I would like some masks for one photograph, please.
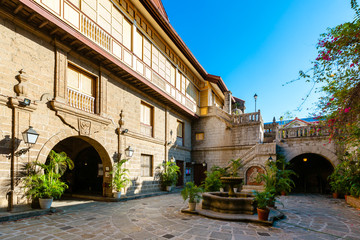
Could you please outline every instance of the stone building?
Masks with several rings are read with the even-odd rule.
[[[244,101],[233,97],[221,77],[209,74],[196,59],[170,24],[160,0],[3,0],[0,4],[0,121],[0,200],[2,208],[27,202],[18,183],[18,175],[25,163],[36,161],[45,163],[50,150],[66,152],[75,163],[75,169],[65,175],[72,193],[111,197],[112,190],[109,186],[113,163],[122,158],[129,158],[127,165],[133,185],[124,191],[127,195],[158,191],[159,185],[155,178],[155,168],[165,161],[174,160],[181,170],[178,186],[194,179],[215,164],[224,166],[232,158],[242,157],[247,163],[244,177],[256,165],[263,165],[268,157],[275,154],[275,144],[263,142],[264,127],[260,112],[244,114]],[[30,126],[40,135],[35,145],[29,146],[24,143],[22,135]],[[131,158],[124,155],[127,149],[135,151]],[[237,109],[233,114],[234,105]]]

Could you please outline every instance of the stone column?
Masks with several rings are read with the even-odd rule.
[[[223,110],[228,113],[231,114],[232,108],[232,93],[230,91],[226,91],[228,92],[225,92],[225,94],[224,109]]]

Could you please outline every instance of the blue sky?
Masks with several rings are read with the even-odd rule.
[[[166,10],[172,25],[208,73],[221,76],[233,95],[246,101],[246,112],[255,112],[254,93],[258,95],[257,108],[261,110],[264,121],[271,121],[274,116],[278,118],[288,111],[298,117],[307,117],[313,110],[319,94],[313,93],[302,107],[300,111],[296,111],[310,90],[312,85],[301,80],[290,84],[285,83],[297,78],[299,70],[308,70],[311,66],[310,62],[316,57],[316,44],[320,34],[326,32],[326,29],[353,19],[354,14],[350,6],[350,0],[257,0],[238,0],[226,1],[204,0],[163,0],[163,4]]]

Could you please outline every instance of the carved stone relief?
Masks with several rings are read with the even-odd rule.
[[[90,135],[91,123],[90,121],[85,121],[87,120],[81,119],[79,118],[78,120],[79,124],[79,131],[80,135]]]
[[[263,185],[263,182],[258,183],[256,180],[258,175],[259,174],[263,174],[264,172],[264,171],[261,167],[257,166],[253,166],[248,169],[246,175],[246,184],[249,185]]]

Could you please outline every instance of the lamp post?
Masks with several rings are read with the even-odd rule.
[[[125,155],[130,158],[133,156],[134,150],[130,145],[129,147],[125,149]]]
[[[7,194],[8,198],[8,211],[12,211],[13,209],[14,192],[15,186],[15,163],[14,165],[16,153],[15,152],[15,140],[14,136],[12,140],[11,161],[11,167],[10,178],[11,176],[10,190]],[[32,146],[36,143],[39,136],[39,134],[31,127],[33,126],[29,126],[29,128],[25,131],[22,134],[24,142],[28,145],[28,149],[20,150],[19,153],[20,155],[30,150],[31,146]],[[13,126],[13,137],[15,134],[15,130]]]
[[[255,102],[255,113],[256,111],[256,101],[258,96],[255,92],[254,96]]]
[[[29,126],[29,129],[28,129],[22,133],[22,134],[24,141],[29,147],[34,145],[36,143],[39,136],[39,134],[34,130],[32,126]]]

